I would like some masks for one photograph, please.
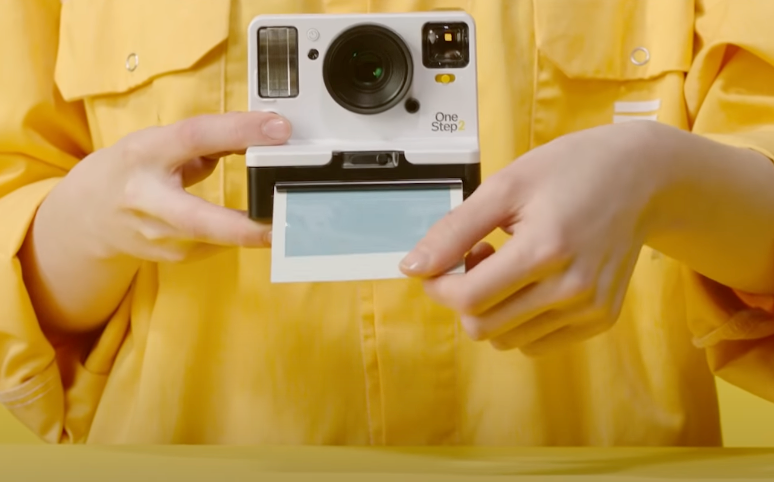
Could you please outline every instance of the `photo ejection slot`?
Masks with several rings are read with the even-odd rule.
[[[342,153],[343,163],[343,168],[349,169],[358,168],[392,168],[397,167],[400,153],[396,152],[375,151],[373,152],[350,152]]]

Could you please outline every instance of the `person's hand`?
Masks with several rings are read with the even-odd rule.
[[[52,191],[40,207],[36,222],[45,225],[50,232],[57,232],[56,224],[66,223],[67,232],[78,234],[68,237],[83,245],[96,258],[105,259],[126,256],[140,260],[179,262],[203,257],[225,247],[257,247],[268,246],[267,234],[270,227],[253,222],[242,212],[215,205],[187,192],[184,188],[204,180],[215,169],[219,158],[232,153],[241,153],[249,146],[283,144],[290,135],[290,122],[273,114],[263,113],[229,113],[221,115],[207,115],[191,118],[168,126],[148,128],[126,136],[114,145],[100,150],[83,159]]]
[[[634,125],[614,125],[569,135],[533,150],[485,181],[473,195],[433,227],[400,265],[406,275],[425,278],[425,290],[431,298],[460,312],[465,331],[475,340],[488,340],[498,349],[520,349],[528,355],[536,355],[566,343],[585,340],[610,328],[617,318],[637,258],[652,222],[651,209],[658,190],[658,179],[638,157],[643,130]],[[497,227],[512,235],[497,252],[482,240]],[[460,275],[439,276],[467,256],[467,273]]]

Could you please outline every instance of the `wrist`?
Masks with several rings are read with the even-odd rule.
[[[19,257],[26,287],[42,328],[48,333],[84,332],[95,328],[103,323],[118,305],[140,266],[140,261],[128,256],[119,254],[107,255],[115,250],[105,248],[102,259],[96,251],[101,243],[89,237],[84,231],[84,219],[74,219],[66,204],[53,191],[38,209],[19,252]]]
[[[617,135],[619,140],[624,143],[626,151],[622,159],[633,172],[642,186],[645,197],[642,202],[641,224],[646,244],[656,242],[663,237],[682,232],[696,222],[698,213],[706,210],[695,204],[705,198],[700,193],[703,180],[701,173],[696,170],[702,166],[696,162],[695,153],[690,145],[694,140],[694,134],[660,123],[642,121],[622,124]]]
[[[666,126],[643,122],[637,133],[640,154],[634,156],[636,165],[644,167],[639,174],[648,180],[652,188],[647,206],[647,226],[645,244],[684,264],[691,269],[723,285],[752,293],[774,293],[774,272],[771,268],[774,262],[774,225],[771,221],[774,210],[774,168],[769,158],[751,149],[720,143],[702,136]]]

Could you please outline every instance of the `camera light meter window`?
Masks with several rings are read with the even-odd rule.
[[[469,29],[466,23],[428,23],[423,26],[423,65],[428,68],[462,68],[468,65],[470,56],[469,47]]]
[[[410,52],[404,41],[391,30],[379,25],[359,25],[343,31],[331,44],[326,53],[323,66],[324,83],[331,97],[340,105],[349,111],[361,114],[375,114],[383,112],[393,107],[400,102],[410,89],[413,73],[413,65]]]
[[[298,82],[299,75],[298,70],[298,33],[294,27],[265,27],[258,30],[258,95],[263,98],[289,98],[296,97],[299,91]]]

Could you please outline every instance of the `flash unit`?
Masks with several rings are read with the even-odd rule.
[[[258,94],[263,98],[290,98],[298,96],[298,36],[296,27],[262,27],[258,32],[258,46],[260,54],[260,62],[258,66]]]

